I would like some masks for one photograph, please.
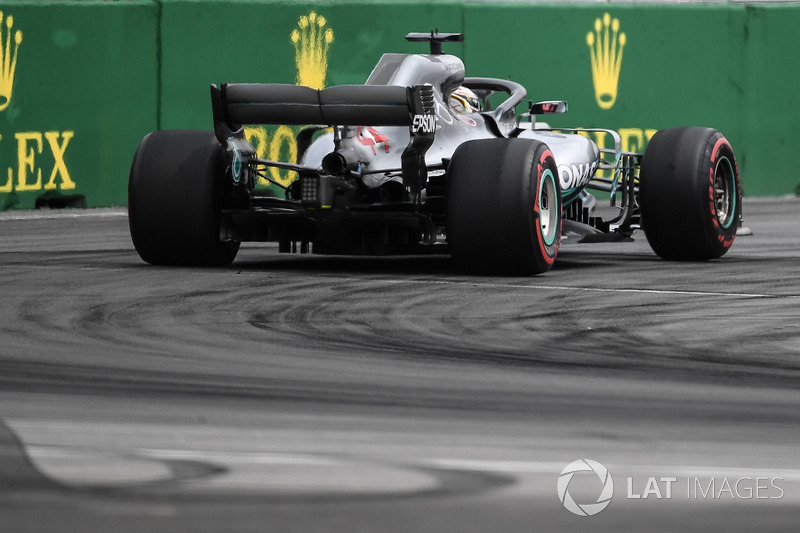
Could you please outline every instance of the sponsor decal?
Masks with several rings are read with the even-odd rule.
[[[585,163],[566,165],[558,165],[558,170],[562,191],[583,187],[594,175],[599,162],[595,162],[589,163]]]
[[[297,26],[289,34],[289,40],[295,49],[296,84],[309,86],[315,89],[321,89],[325,87],[328,68],[328,59],[331,46],[334,42],[335,35],[326,18],[312,10],[298,18]],[[267,128],[263,126],[245,126],[245,136],[256,150],[256,157],[264,159],[288,161],[296,161],[298,149],[295,130],[282,124],[276,128]],[[270,167],[268,171],[272,179],[286,187],[297,178],[297,172]],[[262,186],[269,186],[269,180],[259,177],[258,184]]]
[[[308,86],[315,89],[321,89],[325,87],[325,82],[328,66],[328,55],[330,46],[334,40],[334,34],[333,29],[326,27],[327,19],[312,10],[308,15],[301,16],[298,21],[298,27],[291,32],[290,38],[295,48],[295,59],[297,67],[297,84]]]
[[[7,168],[7,177],[5,183],[0,185],[0,192],[49,190],[62,189],[74,189],[76,185],[70,175],[64,159],[65,152],[70,141],[75,136],[73,131],[48,131],[44,132],[32,131],[30,132],[19,132],[14,134],[17,146],[17,165]],[[49,154],[48,159],[52,159],[53,164],[50,170],[49,177],[45,179],[39,162],[41,154]],[[4,139],[0,135],[0,143]]]
[[[360,143],[371,147],[373,155],[378,155],[375,146],[377,144],[383,144],[385,153],[390,153],[389,141],[388,137],[382,134],[374,128],[370,126],[366,127],[360,125],[357,129],[357,138]]]
[[[22,30],[13,30],[14,18],[10,15],[5,18],[5,25],[3,18],[3,12],[0,10],[0,112],[6,110],[10,105],[13,93],[13,89],[18,55],[20,45],[23,39]],[[2,38],[5,32],[5,39]]]
[[[620,20],[612,17],[609,13],[605,13],[602,18],[596,18],[594,25],[594,30],[587,34],[586,41],[590,51],[590,56],[596,101],[601,109],[611,109],[616,101],[624,47],[627,41],[626,33],[620,31]]]
[[[596,103],[601,109],[608,110],[614,106],[617,100],[619,87],[619,82],[622,65],[623,51],[628,41],[626,33],[621,31],[621,24],[619,19],[606,12],[594,20],[593,30],[586,34],[586,41],[589,51],[592,79]],[[621,138],[622,150],[628,152],[643,153],[646,145],[657,130],[650,128],[617,128]],[[606,144],[606,132],[586,132],[582,134],[592,139],[601,148],[613,148],[613,143]],[[610,177],[610,173],[606,171],[599,171],[598,176]]]
[[[76,136],[74,131],[47,130],[17,132],[10,134],[0,134],[0,147],[9,142],[16,143],[15,155],[17,160],[5,167],[6,173],[0,172],[0,193],[10,194],[2,203],[1,209],[12,207],[17,201],[14,193],[19,192],[65,190],[76,189],[76,184],[69,172],[66,161],[65,154],[70,142]],[[15,27],[15,18],[10,14],[0,11],[0,113],[9,112],[15,93],[14,89],[18,63],[22,57],[23,31]]]
[[[436,129],[436,116],[432,114],[428,115],[414,115],[412,125],[412,133],[434,133]]]

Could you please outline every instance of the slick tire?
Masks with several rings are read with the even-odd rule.
[[[561,193],[555,160],[546,144],[530,139],[489,139],[464,142],[455,152],[448,169],[446,185],[446,215],[447,239],[453,259],[461,270],[472,273],[496,275],[533,275],[543,273],[552,267],[559,249],[561,233]]]
[[[731,145],[719,131],[708,128],[690,127],[663,130],[656,133],[648,144],[643,157],[640,172],[639,199],[642,225],[647,239],[654,252],[666,260],[700,261],[718,258],[727,253],[734,241],[741,217],[741,189],[737,165]]]
[[[224,172],[222,164],[223,150],[212,132],[188,130],[166,130],[149,133],[141,142],[134,157],[129,176],[128,201],[129,228],[135,249],[143,260],[154,265],[219,266],[230,264],[239,250],[239,242],[220,242],[220,200]]]

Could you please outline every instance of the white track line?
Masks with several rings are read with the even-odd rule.
[[[730,476],[774,477],[778,476],[788,480],[800,480],[800,469],[787,468],[763,467],[755,467],[749,468],[736,466],[674,465],[636,465],[603,463],[610,472],[635,472],[641,474],[654,474],[671,473],[689,476],[717,477]],[[509,473],[552,473],[559,474],[567,463],[535,461],[489,460],[433,458],[423,462],[435,468]]]
[[[53,219],[76,218],[110,218],[127,217],[127,210],[124,208],[115,208],[111,209],[101,209],[79,210],[68,209],[61,211],[48,210],[44,211],[11,211],[0,213],[0,222],[7,221],[51,220]]]
[[[392,279],[372,279],[381,283],[393,284],[444,285],[472,285],[479,289],[494,288],[507,288],[523,290],[541,290],[616,293],[650,294],[713,297],[754,298],[777,298],[795,295],[782,295],[759,293],[746,293],[680,290],[659,289],[625,288],[613,288],[574,286],[546,285],[533,284],[529,285],[502,283],[485,283],[485,279],[479,281],[466,279],[462,280],[436,280],[406,279],[402,280]],[[368,278],[358,278],[323,275],[319,277],[334,277],[338,280],[349,282],[365,282]]]
[[[141,448],[133,450],[136,456],[160,460],[183,460],[206,461],[221,463],[272,464],[317,465],[333,465],[345,463],[346,461],[324,456],[309,454],[293,454],[275,453],[190,450],[162,449]]]
[[[134,457],[162,460],[185,460],[206,461],[220,463],[293,465],[330,465],[353,464],[360,462],[358,457],[337,457],[320,454],[307,454],[193,450],[140,448],[132,450]],[[636,473],[640,474],[669,473],[691,476],[723,477],[744,476],[778,476],[788,480],[800,480],[800,469],[792,468],[695,465],[636,465],[603,463],[612,472]],[[423,458],[403,464],[393,463],[393,465],[410,467],[419,466],[450,470],[464,470],[515,474],[536,473],[547,474],[552,473],[559,474],[567,464],[562,462],[544,461],[466,459],[445,458]],[[369,462],[381,462],[373,459]]]
[[[671,290],[632,288],[612,288],[571,286],[547,285],[534,285],[504,284],[493,284],[483,285],[483,287],[488,286],[502,288],[524,289],[529,290],[533,289],[561,291],[574,291],[589,292],[612,293],[628,293],[651,294],[674,295],[705,296],[731,297],[748,298],[774,298],[779,296],[771,294],[718,292],[704,291]],[[422,281],[422,283],[438,284],[461,283],[465,282],[455,282],[431,280],[431,281]]]

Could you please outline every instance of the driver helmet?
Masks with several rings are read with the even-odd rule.
[[[457,113],[471,113],[480,111],[480,101],[475,93],[467,87],[461,86],[453,91],[449,98],[449,103],[452,110]]]

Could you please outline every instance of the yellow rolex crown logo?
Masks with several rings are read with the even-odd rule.
[[[4,14],[0,10],[0,112],[9,107],[11,101],[19,46],[22,41],[22,32],[19,30],[13,33],[13,17],[9,15],[4,22]],[[5,39],[3,39],[4,27],[5,25]],[[12,32],[14,45],[12,51]]]
[[[624,47],[626,43],[626,33],[620,33],[620,23],[618,18],[613,18],[606,12],[602,19],[595,19],[594,32],[589,32],[586,39],[590,50],[592,73],[596,100],[601,109],[610,109],[615,103],[617,96],[619,78]]]
[[[326,28],[326,19],[312,11],[308,15],[299,17],[298,28],[293,30],[290,37],[296,51],[297,85],[305,85],[317,89],[324,89],[328,63],[328,54],[330,46],[334,39],[334,31],[330,28]]]

